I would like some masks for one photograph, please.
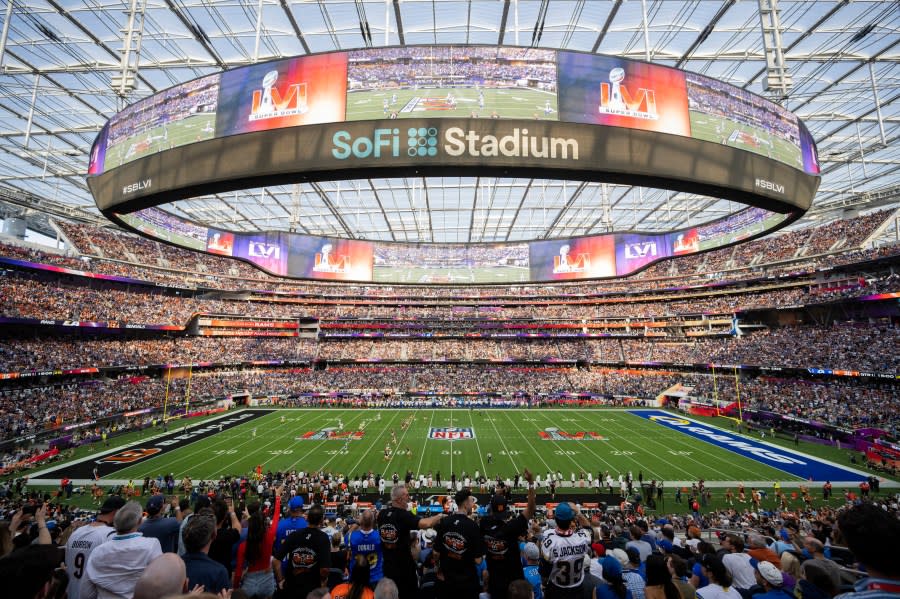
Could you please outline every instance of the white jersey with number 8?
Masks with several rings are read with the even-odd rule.
[[[556,530],[546,533],[541,546],[541,557],[546,569],[549,564],[548,582],[552,585],[561,588],[572,588],[580,586],[584,577],[584,557],[590,553],[591,535],[588,529],[579,529],[569,534],[563,534]]]

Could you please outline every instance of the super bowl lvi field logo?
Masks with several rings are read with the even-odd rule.
[[[608,440],[607,438],[593,431],[580,431],[571,433],[563,431],[555,427],[546,427],[543,431],[539,431],[539,435],[542,440],[561,441],[585,441]]]

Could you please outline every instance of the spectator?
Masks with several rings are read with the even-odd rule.
[[[380,512],[377,519],[379,533],[382,543],[384,559],[384,576],[390,578],[392,583],[399,589],[399,593],[405,598],[415,596],[418,586],[416,574],[416,561],[412,554],[414,539],[410,532],[431,528],[444,517],[443,513],[427,518],[420,518],[410,513],[407,508],[409,494],[405,484],[393,485],[391,492],[391,504]],[[378,586],[376,586],[376,597],[378,594]]]
[[[384,560],[380,535],[375,528],[375,511],[366,509],[359,517],[359,528],[350,533],[349,541],[351,554],[350,573],[352,578],[357,556],[363,557],[368,565],[367,572],[369,576],[369,583],[374,587],[383,576],[383,564]]]
[[[674,583],[680,592],[682,599],[695,599],[696,595],[696,590],[694,586],[689,583],[688,568],[687,563],[684,559],[677,555],[666,555],[666,562],[668,569]]]
[[[147,517],[139,530],[145,537],[156,538],[159,542],[163,552],[175,552],[177,548],[177,542],[182,518],[178,498],[173,498],[167,507],[167,511],[171,509],[175,514],[175,518],[167,518],[163,512],[163,506],[166,505],[164,495],[157,494],[150,497],[146,505]]]
[[[397,585],[389,578],[382,578],[382,580],[376,585],[374,593],[374,599],[400,599],[399,591]]]
[[[599,560],[602,568],[602,580],[593,588],[592,595],[592,599],[632,599],[631,593],[626,586],[622,574],[622,566],[618,559],[612,555],[608,555]]]
[[[573,509],[568,502],[561,502],[554,511],[555,528],[546,533],[541,546],[541,563],[542,577],[546,578],[545,595],[548,599],[563,599],[581,596],[580,588],[584,578],[584,557],[590,554],[591,536],[590,522],[577,510]]]
[[[438,529],[438,536],[434,546],[434,551],[438,565],[438,580],[436,586],[436,594],[439,599],[451,599],[456,596],[465,599],[478,599],[482,587],[477,566],[482,562],[485,551],[484,539],[478,527],[470,518],[475,502],[470,490],[465,488],[455,494],[454,499],[457,506],[457,511],[442,521]]]
[[[317,504],[311,507],[307,516],[307,528],[292,532],[275,552],[275,558],[280,561],[287,557],[287,570],[283,586],[284,592],[290,596],[304,597],[311,591],[319,587],[326,587],[331,563],[331,543],[329,537],[321,529],[324,523],[324,508]]]
[[[523,554],[525,559],[524,576],[526,581],[532,586],[535,599],[543,599],[542,584],[539,568],[540,555],[540,551],[537,545],[533,542],[529,542],[524,545]]]
[[[525,509],[512,519],[506,496],[499,493],[493,496],[490,505],[490,515],[481,519],[480,527],[484,545],[488,574],[488,594],[494,597],[501,597],[507,590],[510,582],[525,578],[517,540],[527,532],[529,521],[535,514],[536,506],[534,480],[531,472],[525,469],[523,476],[528,485],[527,504]]]
[[[231,588],[228,577],[228,572],[225,567],[208,556],[211,544],[216,533],[216,523],[215,518],[210,508],[201,508],[201,511],[194,513],[186,525],[182,534],[186,551],[182,558],[185,563],[190,588],[200,585],[207,592],[215,594]]]
[[[663,555],[654,554],[649,556],[645,562],[646,572],[646,586],[644,591],[646,599],[683,599],[678,588],[674,583],[667,567],[666,559]]]
[[[863,503],[843,512],[838,517],[838,526],[840,534],[860,565],[864,567],[869,576],[856,583],[853,591],[839,595],[837,599],[895,599],[900,591],[900,562],[896,554],[896,543],[900,536],[900,524],[895,515],[891,515],[872,503]]]
[[[722,563],[728,571],[733,581],[734,587],[741,591],[745,591],[750,589],[756,584],[756,580],[754,568],[751,562],[751,556],[744,552],[744,542],[741,536],[732,534],[728,534],[722,541],[721,545],[725,552],[721,558]]]
[[[352,563],[351,573],[349,582],[343,583],[336,586],[331,590],[332,599],[374,599],[374,592],[370,580],[369,562],[363,554],[357,554]]]
[[[297,530],[301,530],[307,526],[306,519],[302,516],[303,512],[304,502],[302,496],[296,495],[289,500],[289,517],[281,519],[278,525],[275,540],[275,549],[281,546],[288,535]]]
[[[174,553],[164,553],[148,564],[135,586],[133,599],[157,599],[173,595],[177,595],[188,592],[188,582],[184,561]]]
[[[739,591],[732,586],[732,581],[731,576],[720,559],[714,555],[708,554],[704,554],[700,561],[704,576],[709,580],[708,584],[697,589],[696,596],[700,599],[741,599],[742,597]]]
[[[146,537],[138,530],[142,515],[141,505],[135,501],[130,501],[117,511],[114,520],[116,534],[107,542],[93,549],[86,565],[80,591],[81,599],[94,599],[98,597],[132,597],[135,585],[147,566],[162,553],[159,540],[153,537]]]
[[[3,595],[10,598],[37,599],[52,599],[64,595],[67,581],[64,573],[56,574],[60,559],[59,551],[56,547],[40,544],[27,546],[0,559],[0,578],[3,582]]]
[[[753,593],[752,597],[759,599],[792,599],[793,596],[783,589],[784,580],[782,573],[776,566],[767,561],[757,562],[755,574],[757,581],[762,587],[762,592]]]
[[[80,599],[80,585],[87,561],[93,549],[106,542],[117,532],[112,525],[117,511],[127,503],[119,495],[112,495],[105,500],[95,521],[74,530],[67,540],[65,548],[66,564],[66,571],[69,578],[68,591],[68,599]]]
[[[281,564],[271,556],[280,515],[282,486],[275,486],[275,502],[271,524],[266,525],[266,517],[259,502],[254,502],[248,509],[248,530],[246,540],[239,545],[234,574],[234,588],[242,588],[249,596],[264,599],[272,596],[276,588],[276,582],[282,582]]]

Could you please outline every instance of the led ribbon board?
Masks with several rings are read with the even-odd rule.
[[[393,263],[440,271],[440,258],[430,267],[416,260],[420,246],[322,238],[274,232],[250,235],[208,228],[151,208],[163,203],[212,193],[306,181],[445,175],[521,177],[599,181],[656,187],[729,199],[753,206],[717,221],[682,231],[613,234],[560,240],[487,246],[441,246],[430,252],[447,256],[447,267],[481,261],[505,275],[472,282],[529,282],[621,276],[667,257],[711,249],[762,235],[799,218],[810,206],[820,180],[815,146],[805,126],[792,113],[761,97],[704,76],[646,63],[586,53],[525,48],[427,46],[371,49],[304,56],[248,66],[197,79],[136,102],[112,118],[97,137],[91,155],[88,183],[99,209],[110,219],[167,242],[247,260],[276,274],[301,278],[406,282],[455,282],[440,274],[413,281],[399,281],[390,273]]]

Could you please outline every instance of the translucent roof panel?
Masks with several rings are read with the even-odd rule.
[[[793,84],[786,93],[765,91],[766,56],[759,2],[719,0],[227,0],[17,0],[0,6],[6,39],[0,43],[0,193],[87,217],[98,214],[84,180],[91,144],[105,121],[125,106],[172,85],[221,70],[287,56],[388,45],[437,44],[520,45],[618,55],[701,73],[768,97],[795,112],[804,120],[819,147],[823,180],[809,217],[820,219],[849,208],[863,209],[897,202],[900,184],[900,4],[894,0],[820,1],[774,0],[780,24],[781,50]],[[184,216],[240,230],[291,229],[313,233],[399,241],[472,242],[532,239],[630,229],[667,230],[712,219],[737,208],[724,200],[649,188],[570,181],[458,177],[436,177],[332,182],[254,189],[180,202],[167,207]],[[112,83],[127,68],[135,78],[135,88],[120,95]]]

